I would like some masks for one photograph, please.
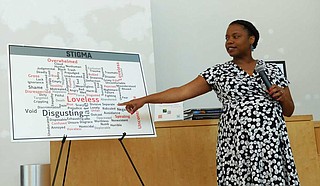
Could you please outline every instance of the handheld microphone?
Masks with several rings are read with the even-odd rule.
[[[265,66],[263,63],[262,65],[258,65],[255,67],[255,71],[259,73],[259,75],[265,84],[268,90],[269,90],[272,85],[271,84],[265,72]]]

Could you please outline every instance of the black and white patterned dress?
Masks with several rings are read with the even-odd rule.
[[[289,141],[286,127],[280,103],[270,97],[262,80],[256,72],[251,76],[231,61],[214,66],[201,73],[201,76],[205,78],[217,95],[223,106],[224,113],[220,117],[219,125],[217,151],[217,167],[218,185],[237,185],[241,186],[246,185],[281,185],[288,186],[299,185],[299,181]],[[271,82],[281,87],[286,87],[289,83],[281,71],[276,65],[267,63],[265,71]],[[258,59],[257,63],[261,64],[265,62]]]

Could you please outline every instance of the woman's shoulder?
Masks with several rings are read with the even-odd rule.
[[[216,64],[208,68],[201,73],[201,76],[205,77],[208,76],[213,76],[211,77],[218,76],[222,76],[220,75],[225,74],[229,72],[232,67],[233,62],[231,61],[226,62],[217,64]]]
[[[284,72],[280,68],[277,63],[273,63],[272,61],[268,61],[268,62],[261,60],[260,59],[257,63],[257,65],[259,65],[263,64],[265,67],[265,72],[271,76],[271,77],[276,78],[276,77],[279,78],[281,77],[286,78]]]
[[[216,64],[211,67],[208,68],[213,69],[217,69],[215,70],[222,69],[226,69],[230,68],[231,65],[232,67],[233,62],[231,61],[226,61],[228,62],[220,63]]]
[[[257,65],[263,65],[268,68],[269,66],[269,68],[276,67],[277,67],[277,64],[273,63],[271,62],[273,61],[266,61],[261,59],[257,59],[259,60],[255,60],[257,61]]]
[[[263,64],[266,68],[266,70],[273,71],[278,71],[280,70],[279,66],[275,63],[272,63],[272,61],[267,62],[263,60],[258,60],[258,64]]]

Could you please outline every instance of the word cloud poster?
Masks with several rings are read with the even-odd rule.
[[[69,139],[104,139],[121,138],[125,131],[127,137],[155,137],[156,133],[149,106],[147,104],[132,115],[127,112],[124,106],[118,106],[118,104],[135,98],[147,95],[143,70],[139,54],[131,53],[110,52],[73,49],[17,45],[8,45],[9,67],[10,112],[12,141],[50,141],[61,140],[65,136]]]

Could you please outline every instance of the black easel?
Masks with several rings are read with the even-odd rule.
[[[68,147],[68,151],[67,155],[65,168],[64,173],[63,183],[62,186],[64,186],[66,178],[67,171],[69,159],[70,152],[71,146],[71,141],[70,139]]]
[[[55,182],[58,170],[60,164],[61,156],[64,144],[66,140],[67,136],[68,135],[64,135],[62,140],[61,143],[59,155],[58,157],[56,166],[54,175],[52,183],[52,186],[56,185],[55,184]],[[71,140],[69,141],[68,152],[66,162],[65,168],[64,172],[63,185],[64,186],[66,175],[68,164],[69,157],[71,145]]]
[[[67,137],[68,136],[64,135],[62,140],[61,143],[60,150],[58,158],[56,165],[55,171],[52,183],[52,186],[54,186],[56,178],[57,172],[59,167],[62,151],[63,147]]]
[[[136,168],[129,154],[124,145],[122,141],[126,135],[126,133],[124,132],[121,138],[118,139],[120,142],[129,160],[137,175],[139,179],[142,186],[144,186],[143,180],[142,179],[139,174],[139,173]]]

